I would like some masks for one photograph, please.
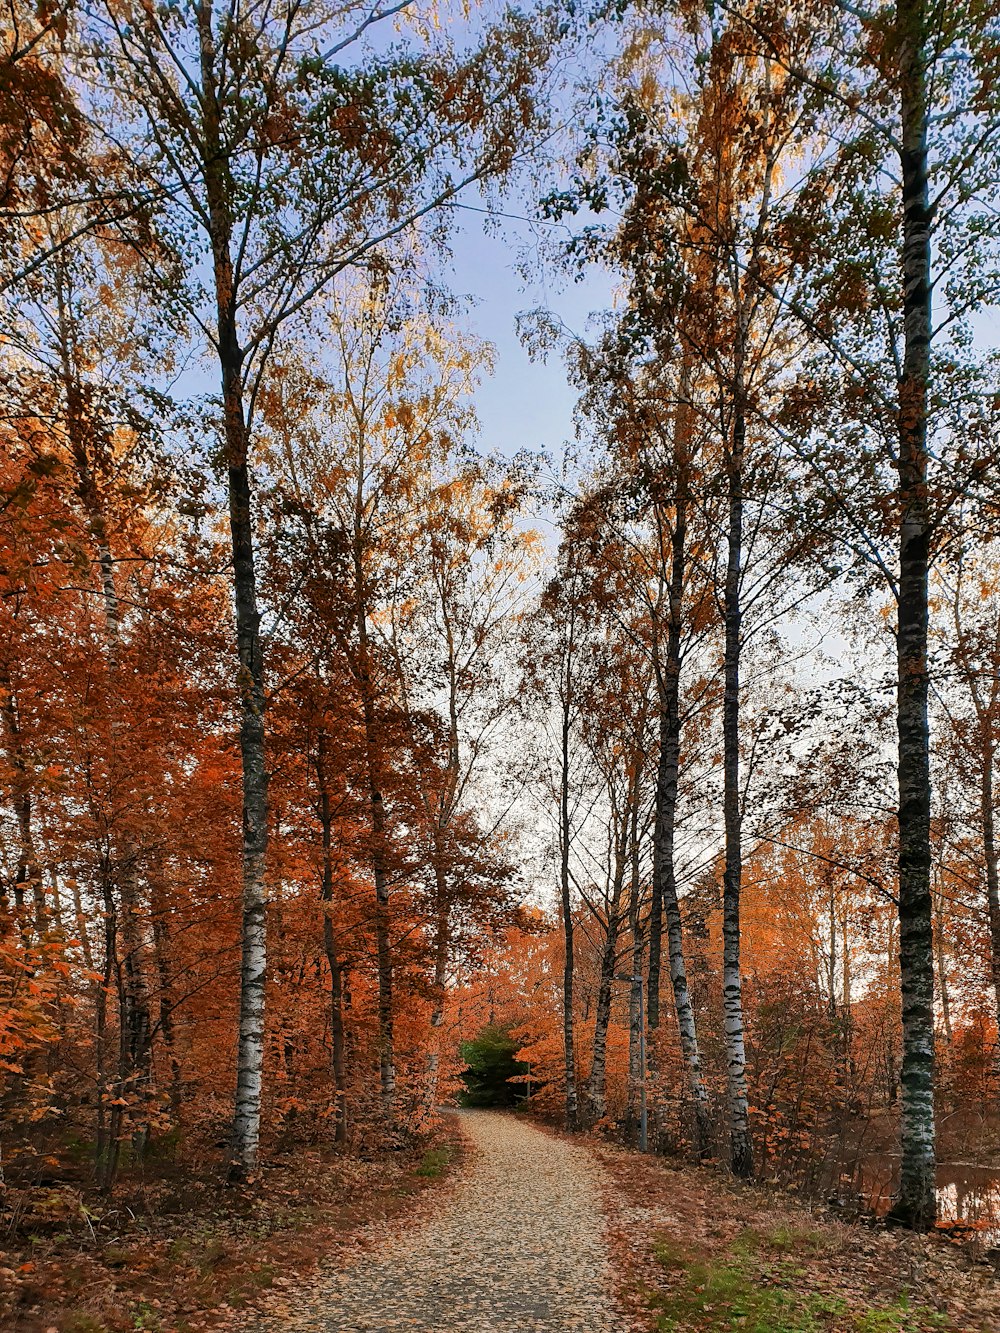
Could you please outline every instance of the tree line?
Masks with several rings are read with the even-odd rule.
[[[997,716],[995,354],[983,350],[982,315],[996,299],[997,14],[992,4],[677,3],[488,13],[454,26],[410,5],[116,4],[12,8],[2,53],[4,478],[2,491],[3,1093],[5,1133],[28,1173],[72,1131],[89,1141],[100,1188],[167,1134],[225,1142],[233,1175],[255,1171],[261,1134],[396,1137],[424,1123],[454,1082],[456,1037],[508,1007],[572,1125],[605,1122],[617,1048],[629,1120],[648,1085],[657,1139],[759,1174],[781,1133],[811,1165],[898,1105],[901,1170],[892,1214],[918,1228],[935,1219],[936,1121],[976,1083],[953,1054],[972,1033],[997,1041],[981,995],[1000,978],[1000,903],[993,809]],[[601,264],[621,291],[594,338],[568,333],[544,310],[524,321],[531,349],[566,355],[584,461],[546,481],[544,460],[475,451],[475,390],[491,359],[444,283],[448,227],[469,191],[521,190],[569,275]],[[540,503],[559,514],[559,543],[540,541],[530,526]],[[640,1066],[640,998],[649,1037],[649,1070]],[[841,1116],[818,1124],[832,1088]]]

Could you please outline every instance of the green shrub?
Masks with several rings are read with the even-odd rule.
[[[519,1046],[507,1030],[494,1026],[486,1026],[473,1040],[461,1043],[460,1052],[467,1066],[461,1076],[467,1088],[460,1096],[460,1104],[469,1107],[503,1107],[512,1105],[524,1095],[509,1079],[528,1073],[528,1065],[514,1058]]]

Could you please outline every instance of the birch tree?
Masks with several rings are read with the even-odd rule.
[[[865,452],[853,463],[838,443],[815,450],[785,438],[841,520],[844,544],[887,590],[895,606],[899,947],[903,1024],[902,1171],[892,1217],[902,1224],[922,1229],[935,1219],[934,1017],[928,634],[928,571],[960,494],[981,496],[983,471],[992,448],[976,430],[963,442],[953,427],[960,402],[978,418],[984,405],[968,376],[967,320],[996,291],[996,221],[989,198],[997,162],[996,52],[986,15],[976,6],[933,7],[920,0],[878,5],[790,6],[774,25],[754,6],[726,6],[734,21],[824,113],[826,150],[817,154],[784,213],[800,280],[783,294],[785,307],[828,358],[824,378],[842,376],[844,419],[860,423]],[[832,468],[843,463],[865,480],[860,507]],[[863,394],[879,405],[874,419],[850,405]],[[825,390],[804,392],[814,409]],[[950,462],[939,470],[934,461],[946,450]],[[830,78],[830,58],[839,66],[838,79]],[[754,280],[775,290],[760,272]]]
[[[231,532],[243,781],[243,907],[240,1028],[233,1130],[234,1171],[246,1172],[255,1162],[259,1135],[266,967],[267,835],[266,687],[254,533],[252,443],[256,400],[267,359],[286,322],[347,268],[367,264],[380,243],[455,195],[466,182],[505,170],[533,122],[530,95],[538,54],[526,24],[513,20],[487,32],[479,49],[463,60],[445,47],[377,57],[365,44],[367,33],[390,22],[402,7],[351,5],[334,13],[309,2],[247,10],[234,3],[195,0],[164,10],[116,2],[92,16],[93,55],[114,93],[109,113],[125,117],[133,155],[170,207],[160,225],[171,236],[172,256],[163,273],[165,288],[187,310],[216,363],[222,413],[222,450]],[[376,774],[370,797],[380,823],[381,799]],[[385,1096],[392,1100],[391,1058],[386,1052]]]

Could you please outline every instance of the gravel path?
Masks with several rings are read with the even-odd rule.
[[[366,1254],[345,1271],[322,1270],[314,1283],[284,1302],[280,1320],[269,1318],[254,1323],[252,1333],[354,1333],[403,1329],[434,1333],[528,1333],[532,1330],[583,1333],[628,1333],[632,1325],[619,1311],[610,1293],[610,1267],[605,1245],[599,1162],[583,1147],[549,1136],[511,1116],[482,1111],[461,1113],[462,1128],[471,1143],[461,1176],[434,1210]]]

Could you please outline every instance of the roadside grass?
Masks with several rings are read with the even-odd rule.
[[[415,1169],[415,1175],[423,1178],[434,1179],[443,1175],[449,1167],[455,1151],[450,1144],[428,1149],[424,1154],[422,1159]]]
[[[740,1231],[723,1251],[714,1253],[658,1234],[652,1252],[666,1279],[666,1289],[643,1289],[658,1333],[723,1333],[738,1329],[745,1333],[923,1333],[954,1328],[947,1318],[929,1307],[912,1304],[905,1293],[889,1303],[859,1310],[837,1291],[810,1290],[808,1274],[800,1260],[822,1257],[830,1242],[820,1231],[798,1231],[784,1225],[770,1231],[749,1227]]]

